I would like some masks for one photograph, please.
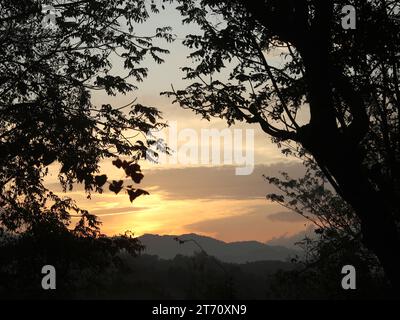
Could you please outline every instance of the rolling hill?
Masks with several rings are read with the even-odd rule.
[[[233,263],[242,263],[260,261],[284,261],[300,252],[285,247],[268,245],[255,241],[250,241],[234,242],[228,243],[208,237],[195,234],[187,234],[178,236],[178,238],[187,241],[184,243],[180,243],[174,239],[177,236],[171,235],[159,235],[146,234],[138,238],[146,247],[144,254],[155,255],[162,259],[172,259],[179,254],[187,256],[191,256],[194,252],[202,250],[195,244],[197,243],[210,255],[215,257],[224,262]]]

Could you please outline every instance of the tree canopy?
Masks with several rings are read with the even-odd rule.
[[[157,109],[139,104],[132,95],[131,103],[124,106],[113,106],[109,104],[93,105],[91,98],[94,93],[103,91],[109,95],[131,95],[136,88],[135,83],[143,80],[149,72],[142,64],[147,56],[159,63],[163,62],[162,56],[169,51],[154,45],[154,40],[174,41],[169,28],[161,25],[153,34],[141,35],[136,33],[136,26],[145,22],[151,13],[157,14],[160,8],[155,3],[142,0],[108,0],[56,1],[51,7],[43,6],[40,1],[32,0],[13,1],[5,0],[0,3],[0,208],[0,226],[14,232],[32,230],[43,223],[69,227],[73,211],[79,220],[74,229],[75,234],[96,236],[99,231],[99,222],[95,216],[77,207],[71,199],[59,196],[43,185],[50,165],[56,162],[60,164],[58,178],[64,190],[71,190],[76,183],[83,184],[88,196],[93,192],[102,192],[107,185],[110,191],[119,193],[124,187],[131,201],[147,192],[136,186],[143,178],[138,160],[145,156],[148,141],[140,136],[136,144],[133,139],[140,134],[165,126],[160,121],[160,114]],[[113,164],[124,171],[132,180],[132,185],[124,186],[122,180],[115,181],[100,172],[100,161],[110,158],[114,160]],[[49,26],[51,15],[55,18],[55,24]]]
[[[393,283],[400,285],[400,278],[397,271],[400,266],[400,238],[397,226],[400,216],[398,201],[400,188],[400,114],[399,65],[400,27],[397,15],[399,8],[399,1],[383,1],[379,0],[359,1],[288,0],[278,1],[224,1],[205,0],[201,1],[178,1],[184,23],[197,23],[203,31],[202,35],[188,35],[184,42],[192,51],[191,58],[196,64],[184,68],[187,77],[193,83],[183,90],[173,90],[167,94],[173,96],[185,108],[191,109],[207,119],[214,116],[226,119],[228,124],[240,121],[259,124],[263,131],[282,147],[282,151],[300,156],[311,155],[336,191],[354,210],[361,221],[363,241],[377,255]],[[356,29],[345,30],[342,26],[342,8],[346,5],[355,5],[357,17]]]

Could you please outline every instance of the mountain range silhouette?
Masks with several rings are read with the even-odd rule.
[[[281,246],[274,246],[255,241],[244,241],[227,243],[210,237],[193,234],[175,235],[161,235],[146,234],[138,238],[146,248],[144,254],[155,255],[162,259],[172,259],[178,254],[187,256],[191,256],[196,252],[200,252],[202,247],[207,254],[215,257],[221,261],[229,263],[242,263],[260,261],[286,261],[292,257],[299,254],[299,251]],[[176,238],[184,241],[184,243],[177,241]]]

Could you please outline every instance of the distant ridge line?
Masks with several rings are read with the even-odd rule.
[[[204,250],[210,255],[215,257],[224,262],[233,263],[242,263],[260,261],[287,261],[294,256],[299,254],[299,251],[281,246],[268,245],[257,241],[246,241],[226,242],[209,237],[190,233],[192,234],[174,235],[163,235],[145,234],[138,238],[146,247],[144,254],[156,255],[160,258],[165,259],[172,259],[178,254],[190,256],[197,252],[201,251],[197,245],[192,242],[188,242],[181,244],[174,239],[177,237],[183,240],[188,240],[192,239],[199,243]]]

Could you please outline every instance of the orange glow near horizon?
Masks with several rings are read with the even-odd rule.
[[[118,195],[107,193],[100,195],[93,195],[89,201],[82,192],[73,192],[67,194],[77,201],[78,205],[97,215],[102,222],[102,233],[110,236],[123,233],[128,230],[133,232],[137,237],[144,234],[177,235],[192,233],[213,237],[227,242],[256,240],[261,242],[265,242],[275,237],[290,236],[306,228],[303,221],[296,222],[272,221],[268,219],[268,213],[283,211],[278,205],[270,203],[265,199],[249,199],[245,200],[227,199],[201,199],[171,200],[164,196],[162,192],[152,193],[150,189],[151,195],[139,198],[131,205],[127,195],[122,193]],[[265,208],[265,213],[256,213],[252,212],[254,208]]]

